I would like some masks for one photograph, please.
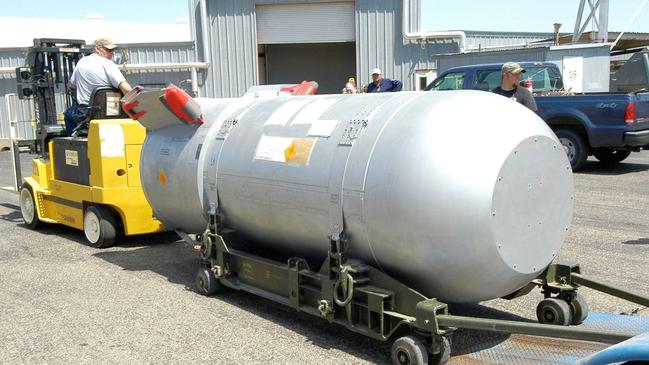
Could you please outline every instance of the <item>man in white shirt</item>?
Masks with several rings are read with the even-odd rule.
[[[86,106],[90,103],[90,97],[95,88],[107,86],[117,88],[124,94],[131,90],[132,88],[120,71],[116,64],[112,60],[113,54],[117,46],[108,38],[98,38],[92,44],[93,52],[91,55],[84,57],[78,61],[72,75],[68,86],[72,89],[76,89],[78,106],[72,106],[65,113],[66,130],[70,136],[74,129],[83,119],[75,109]]]

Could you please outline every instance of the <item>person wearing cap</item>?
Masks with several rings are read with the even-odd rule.
[[[386,92],[394,92],[401,91],[402,87],[402,83],[398,80],[393,80],[382,78],[382,71],[378,68],[374,68],[371,73],[371,75],[373,82],[368,85],[366,91],[367,93]]]
[[[118,47],[108,38],[102,37],[96,39],[92,45],[92,54],[82,58],[78,61],[72,75],[68,86],[72,89],[76,89],[76,97],[78,105],[71,106],[64,114],[66,125],[66,130],[70,136],[74,129],[85,117],[80,115],[77,111],[80,107],[84,107],[88,106],[92,92],[99,87],[113,87],[119,89],[124,95],[132,89],[132,88],[120,71],[118,67],[112,60],[114,52]]]
[[[538,110],[534,99],[530,91],[520,85],[521,74],[527,71],[515,62],[506,62],[501,69],[501,85],[493,89],[492,92],[509,98],[522,104],[531,110],[535,112]]]

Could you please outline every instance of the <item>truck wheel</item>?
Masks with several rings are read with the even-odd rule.
[[[577,171],[583,166],[586,161],[588,156],[587,145],[582,136],[578,133],[569,129],[560,129],[554,132],[565,150],[573,171]]]
[[[630,155],[631,151],[629,150],[617,150],[609,148],[601,147],[595,149],[593,153],[596,158],[603,164],[616,164],[626,159]]]
[[[117,220],[115,214],[110,208],[103,206],[93,206],[86,207],[84,214],[84,221],[83,230],[88,243],[95,248],[104,248],[109,247],[114,244],[117,234]]]
[[[21,188],[19,199],[21,201],[19,202],[23,220],[26,226],[31,229],[37,229],[43,223],[38,219],[37,207],[33,192],[31,186],[23,184]]]
[[[403,336],[394,341],[391,350],[391,356],[393,364],[402,365],[411,365],[428,364],[428,352],[424,345],[417,337],[411,336]]]

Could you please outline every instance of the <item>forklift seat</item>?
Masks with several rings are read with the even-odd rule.
[[[86,136],[88,131],[89,122],[94,119],[105,119],[128,118],[128,115],[120,108],[120,101],[122,94],[120,90],[112,87],[99,87],[92,91],[90,98],[90,105],[77,108],[76,114],[83,120],[72,131],[72,136]]]

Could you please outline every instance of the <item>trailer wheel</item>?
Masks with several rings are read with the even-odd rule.
[[[631,151],[629,150],[617,150],[609,148],[602,147],[600,148],[596,148],[593,152],[594,155],[601,163],[610,165],[619,163],[626,159],[630,155]]]
[[[431,354],[430,358],[428,363],[432,365],[443,365],[447,363],[450,359],[451,351],[451,343],[449,337],[441,336],[434,340],[439,342],[439,346],[440,352],[436,354]]]
[[[91,205],[86,208],[84,215],[83,228],[86,240],[92,247],[99,248],[104,248],[109,247],[115,243],[117,232],[117,220],[114,212],[109,208],[105,206],[95,205]]]
[[[580,293],[575,293],[569,301],[567,301],[569,305],[572,317],[571,324],[576,325],[581,324],[587,317],[589,313],[589,307],[586,298],[579,294]]]
[[[195,280],[195,285],[196,291],[200,294],[205,296],[209,296],[213,295],[219,291],[223,286],[219,283],[212,270],[208,268],[202,268],[197,272]]]
[[[569,129],[559,129],[554,132],[560,141],[564,149],[572,167],[573,171],[577,171],[583,166],[587,159],[588,155],[587,145],[582,136],[578,133]]]
[[[538,304],[536,312],[539,323],[566,326],[570,324],[572,320],[572,316],[569,304],[564,300],[557,298],[546,298]]]
[[[26,226],[31,229],[37,229],[43,223],[39,220],[38,216],[35,198],[31,186],[27,184],[23,184],[21,188],[19,199],[19,203],[23,220]]]
[[[394,341],[391,351],[391,356],[393,364],[398,365],[421,365],[428,364],[428,352],[421,340],[413,336],[403,336]]]

